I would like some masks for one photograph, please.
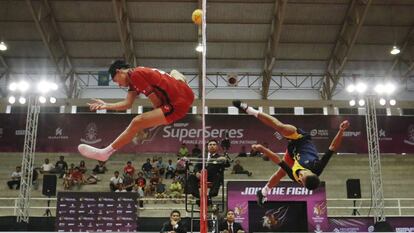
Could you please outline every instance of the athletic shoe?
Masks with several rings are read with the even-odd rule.
[[[87,158],[100,161],[107,161],[110,156],[110,154],[105,154],[105,152],[101,149],[96,148],[85,144],[80,144],[78,147],[80,154]]]
[[[233,103],[233,106],[239,109],[239,111],[246,112],[246,111],[248,107],[247,103],[242,102],[239,100],[235,100],[231,103]]]
[[[264,203],[267,201],[267,197],[262,194],[261,190],[259,190],[256,192],[257,200],[257,204],[261,207],[263,207]]]

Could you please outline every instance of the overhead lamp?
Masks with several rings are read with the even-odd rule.
[[[51,101],[49,102],[53,104],[56,103],[56,98],[54,97],[50,97],[49,101]]]
[[[374,87],[374,91],[378,94],[382,94],[386,92],[386,88],[385,85],[382,84],[378,84]]]
[[[8,102],[11,104],[14,104],[16,100],[17,99],[13,96],[11,96],[8,98]]]
[[[39,96],[39,102],[43,104],[46,103],[46,98],[43,96]]]
[[[364,106],[365,104],[365,100],[364,99],[360,99],[358,102],[359,107],[360,106]]]
[[[8,87],[10,91],[16,91],[18,87],[17,83],[13,82],[9,84],[9,87]]]
[[[396,100],[395,99],[391,99],[389,102],[391,106],[397,105],[396,104]]]
[[[355,106],[356,102],[353,98],[352,100],[349,101],[349,105],[351,106]]]
[[[0,43],[0,51],[6,51],[7,50],[7,46],[2,40]]]
[[[385,93],[389,95],[393,93],[394,93],[395,89],[396,91],[396,86],[392,83],[389,83],[385,84]]]
[[[380,99],[379,101],[380,105],[384,106],[386,104],[386,100],[384,98],[380,98]]]
[[[203,45],[200,43],[199,43],[196,48],[195,50],[198,52],[201,52],[199,53],[203,52]]]
[[[20,105],[21,104],[25,104],[26,102],[26,98],[24,97],[20,97],[19,100]]]
[[[347,91],[347,92],[351,93],[355,91],[355,85],[351,84],[349,85],[348,85],[346,89]]]
[[[363,93],[367,90],[367,86],[366,84],[361,82],[362,83],[358,83],[355,88],[358,93]]]
[[[17,89],[21,91],[21,92],[25,92],[29,89],[30,85],[29,83],[23,80],[21,81],[17,84]]]
[[[400,50],[395,44],[390,52],[390,54],[395,55],[399,54],[400,52]]]

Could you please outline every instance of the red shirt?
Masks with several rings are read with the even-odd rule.
[[[132,176],[134,174],[135,170],[135,169],[132,165],[128,165],[124,167],[124,173],[128,174]]]

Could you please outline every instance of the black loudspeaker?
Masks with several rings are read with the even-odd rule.
[[[394,229],[393,228],[388,222],[384,221],[382,222],[376,222],[374,225],[374,232],[394,232]]]
[[[347,198],[361,198],[361,192],[360,179],[349,179],[346,181],[347,191]]]
[[[55,175],[44,175],[43,178],[42,194],[46,196],[56,196],[56,190],[57,180],[57,176]]]

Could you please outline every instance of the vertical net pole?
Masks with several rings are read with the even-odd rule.
[[[202,0],[202,12],[203,10],[202,19],[202,67],[202,92],[201,90],[202,96],[202,136],[202,168],[200,182],[200,233],[207,233],[207,171],[205,167],[206,162],[205,149],[206,144],[205,135],[205,91],[206,69],[206,0]]]

